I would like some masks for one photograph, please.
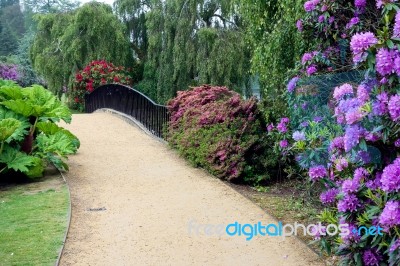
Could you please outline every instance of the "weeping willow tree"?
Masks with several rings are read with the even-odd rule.
[[[91,2],[73,11],[54,14],[37,15],[38,29],[32,45],[30,54],[34,69],[44,77],[48,84],[49,89],[58,93],[62,87],[69,84],[77,70],[82,68],[92,60],[104,59],[112,62],[116,65],[122,65],[129,66],[133,61],[125,27],[113,13],[111,6],[101,3]]]
[[[249,66],[249,54],[244,41],[240,18],[237,14],[237,6],[234,0],[121,0],[117,0],[115,6],[119,15],[127,25],[130,32],[131,44],[143,65],[143,78],[138,87],[142,91],[159,102],[163,103],[175,95],[177,90],[186,90],[189,86],[204,83],[215,85],[225,85],[237,91],[241,92],[247,77]]]
[[[240,11],[246,31],[246,40],[250,47],[251,55],[251,68],[252,72],[260,77],[260,81],[263,89],[262,92],[267,120],[282,116],[286,109],[285,91],[288,78],[290,78],[301,54],[305,51],[310,44],[302,38],[296,27],[296,20],[301,17],[304,11],[304,0],[273,0],[269,1],[261,0],[240,0]]]

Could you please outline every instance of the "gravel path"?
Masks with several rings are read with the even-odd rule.
[[[308,265],[322,265],[317,256],[300,241],[293,237],[287,238],[265,236],[246,241],[244,236],[206,235],[220,228],[218,224],[227,225],[236,221],[240,223],[256,223],[260,220],[263,224],[276,223],[276,221],[247,199],[223,183],[199,169],[194,169],[165,145],[117,117],[106,113],[74,115],[72,124],[65,126],[78,136],[82,144],[78,154],[70,157],[70,170],[67,174],[67,181],[71,189],[72,211],[72,221],[60,265],[275,265]]]

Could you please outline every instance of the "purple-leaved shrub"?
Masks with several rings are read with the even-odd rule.
[[[168,128],[168,139],[170,144],[179,150],[181,154],[196,166],[203,167],[221,179],[238,182],[242,181],[254,183],[260,180],[254,180],[258,162],[255,158],[262,150],[263,129],[258,109],[256,99],[243,100],[239,94],[229,90],[225,87],[216,87],[204,85],[185,91],[179,91],[176,98],[169,101],[168,106],[171,118]]]

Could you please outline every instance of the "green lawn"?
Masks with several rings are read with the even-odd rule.
[[[64,235],[66,231],[69,206],[69,199],[66,185],[60,182],[55,185],[53,180],[51,183],[45,182],[13,186],[5,189],[0,187],[0,265],[54,265],[56,261],[64,239]]]

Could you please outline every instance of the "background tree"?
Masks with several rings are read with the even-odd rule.
[[[30,11],[34,13],[54,13],[71,11],[75,9],[80,5],[80,1],[70,0],[23,0],[23,4],[25,9]]]
[[[157,101],[163,103],[174,96],[177,90],[184,90],[191,86],[206,83],[217,85],[224,85],[241,92],[246,80],[249,67],[249,56],[243,37],[243,29],[241,24],[240,17],[237,13],[237,5],[234,0],[204,0],[200,1],[190,0],[153,0],[141,1],[117,0],[115,6],[118,13],[129,29],[132,46],[143,67],[143,79],[139,84],[139,89]]]
[[[38,31],[35,37],[31,50],[31,57],[34,67],[46,80],[50,89],[54,91],[60,90],[63,86],[71,83],[73,77],[77,70],[81,69],[92,60],[103,59],[112,62],[116,65],[121,65],[128,66],[134,62],[131,53],[125,27],[112,12],[112,8],[108,5],[101,3],[91,2],[73,11],[63,13],[39,15],[36,18],[38,22]]]
[[[8,56],[14,53],[17,49],[19,40],[25,32],[24,21],[24,17],[18,0],[0,0],[0,38],[1,42],[0,49],[0,56]]]
[[[296,26],[296,20],[304,13],[303,0],[274,0],[270,1],[258,0],[240,0],[240,13],[243,19],[245,26],[246,40],[250,47],[251,55],[251,69],[253,74],[259,76],[261,84],[264,103],[265,108],[264,113],[269,121],[282,116],[286,109],[285,89],[288,78],[292,76],[296,63],[303,52],[311,45],[307,42],[312,40],[303,40]]]

